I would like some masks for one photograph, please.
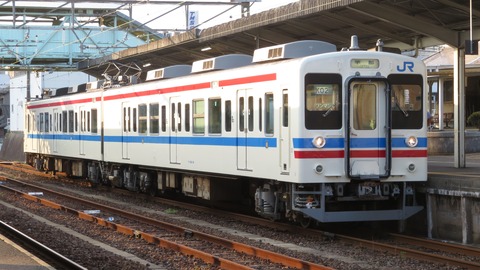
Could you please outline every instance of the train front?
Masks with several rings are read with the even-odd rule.
[[[426,97],[426,71],[423,62],[413,58],[392,53],[351,50],[312,57],[305,60],[300,71],[300,85],[304,86],[298,102],[300,108],[298,112],[299,123],[295,129],[300,133],[293,135],[293,160],[297,166],[298,182],[289,184],[283,197],[286,203],[287,215],[294,220],[305,221],[313,220],[324,222],[404,220],[423,209],[416,201],[415,186],[427,180]]]

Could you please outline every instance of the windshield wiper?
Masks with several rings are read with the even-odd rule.
[[[398,100],[396,96],[395,97],[395,104],[398,109],[403,113],[405,117],[408,117],[409,116],[407,111],[406,111],[402,108],[401,107],[399,103],[398,104]]]
[[[328,110],[321,116],[326,117],[327,117],[339,103],[338,101],[334,104],[331,105],[333,106],[330,106]]]

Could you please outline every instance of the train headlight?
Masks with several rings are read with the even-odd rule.
[[[322,148],[324,147],[326,142],[325,138],[321,136],[319,136],[315,137],[312,141],[312,144],[317,148]]]
[[[418,142],[418,139],[414,136],[409,136],[405,141],[405,142],[407,146],[412,148],[417,146]]]

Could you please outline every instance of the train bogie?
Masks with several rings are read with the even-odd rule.
[[[96,183],[105,182],[117,187],[154,194],[171,193],[217,202],[230,200],[250,205],[261,215],[269,218],[302,221],[310,219],[325,222],[373,220],[403,220],[422,209],[415,205],[414,182],[426,181],[427,172],[425,102],[425,67],[421,61],[405,56],[379,52],[356,51],[334,52],[334,45],[313,40],[259,49],[255,53],[252,64],[245,55],[224,56],[195,63],[191,74],[186,74],[187,66],[157,70],[147,76],[150,81],[140,84],[127,84],[116,87],[92,89],[87,92],[49,98],[27,103],[25,150],[32,164],[51,171],[51,166],[44,166],[46,160],[62,160],[62,166],[55,166],[55,170],[64,171],[87,178]],[[240,60],[230,64],[229,59]]]

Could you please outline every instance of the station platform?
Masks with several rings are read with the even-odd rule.
[[[10,240],[5,236],[0,234],[0,269],[3,270],[53,270],[54,268],[50,266],[45,262],[30,253]]]
[[[466,168],[454,168],[454,155],[430,155],[428,158],[428,187],[435,188],[451,189],[467,191],[480,191],[480,153],[466,153]]]

